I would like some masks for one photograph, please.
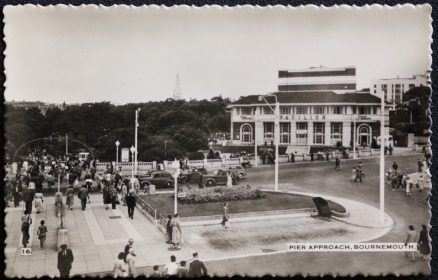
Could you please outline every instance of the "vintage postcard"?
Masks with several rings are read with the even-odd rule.
[[[297,7],[143,6],[8,6],[4,7],[5,57],[5,171],[5,274],[9,277],[40,277],[45,275],[64,278],[76,276],[157,277],[334,275],[339,276],[430,275],[431,242],[429,235],[431,177],[429,170],[432,153],[430,141],[431,5],[347,6],[320,7],[311,5]]]

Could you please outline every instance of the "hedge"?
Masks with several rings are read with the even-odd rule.
[[[231,188],[225,187],[217,187],[213,189],[202,189],[190,190],[186,192],[186,197],[182,197],[178,198],[179,202],[187,204],[199,203],[218,202],[222,202],[244,200],[252,200],[264,198],[267,196],[258,188],[253,188],[249,186],[240,186]]]

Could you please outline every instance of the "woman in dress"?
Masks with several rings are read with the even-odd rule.
[[[123,252],[121,252],[118,254],[118,258],[115,263],[113,271],[114,273],[114,278],[123,277],[125,277],[129,276],[128,266],[126,262],[125,261],[125,253]]]
[[[42,193],[38,192],[39,193],[35,193],[34,197],[36,212],[37,214],[41,212],[40,211],[42,207],[43,200],[44,198]]]
[[[351,179],[350,181],[352,182],[356,179],[357,175],[357,172],[356,167],[353,167],[353,169]]]
[[[228,188],[232,188],[232,177],[230,172],[228,172],[227,177],[227,184],[226,184]]]
[[[69,209],[72,210],[72,208],[74,204],[74,188],[70,186],[69,186],[66,191],[66,203]]]
[[[123,201],[124,205],[125,207],[126,205],[126,196],[128,195],[128,191],[127,186],[123,181],[121,188],[121,200]]]
[[[425,261],[426,261],[431,252],[429,239],[428,230],[426,225],[422,225],[422,229],[420,232],[418,242],[418,248],[419,252],[422,256],[422,260]]]
[[[167,216],[168,219],[166,225],[166,232],[167,242],[165,242],[169,244],[172,243],[172,223],[171,225],[172,220],[172,216],[170,215]]]
[[[174,217],[171,222],[172,228],[172,242],[174,246],[173,247],[174,249],[179,250],[180,248],[179,246],[181,242],[181,227],[179,218],[179,214],[175,214]]]

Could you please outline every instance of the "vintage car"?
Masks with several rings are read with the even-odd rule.
[[[182,183],[198,183],[199,181],[200,174],[207,174],[207,169],[203,167],[193,167],[188,170],[182,170],[179,176],[178,181]]]
[[[240,180],[245,179],[247,175],[246,171],[242,166],[238,165],[232,165],[234,166],[229,166],[225,168],[228,172],[229,171],[233,172],[234,176],[238,178]]]
[[[145,176],[139,176],[139,183],[141,187],[142,188],[146,187],[150,185],[154,185],[158,188],[161,187],[165,188],[169,188],[174,186],[174,178],[172,173],[165,171],[151,171]]]
[[[227,183],[227,175],[229,171],[223,170],[224,169],[219,169],[210,174],[205,175],[205,183],[207,186],[224,185]],[[233,184],[235,184],[237,180],[236,177],[232,171],[231,173],[233,181]]]

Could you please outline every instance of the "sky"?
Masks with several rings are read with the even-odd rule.
[[[278,83],[278,71],[282,69],[299,69],[322,65],[328,67],[356,66],[357,89],[369,87],[370,80],[375,78],[406,77],[423,73],[430,68],[431,9],[429,5],[416,6],[410,5],[391,7],[370,6],[362,8],[345,6],[329,8],[310,6],[291,8],[278,7],[256,8],[248,6],[233,8],[208,7],[194,8],[183,6],[169,8],[154,6],[136,8],[125,6],[107,8],[93,5],[76,7],[58,6],[44,7],[27,5],[5,8],[6,80],[5,101],[41,101],[55,103],[75,103],[109,101],[118,104],[164,100],[173,96],[178,72],[183,99],[208,99],[220,95],[233,99],[252,94],[263,94],[276,91]]]

